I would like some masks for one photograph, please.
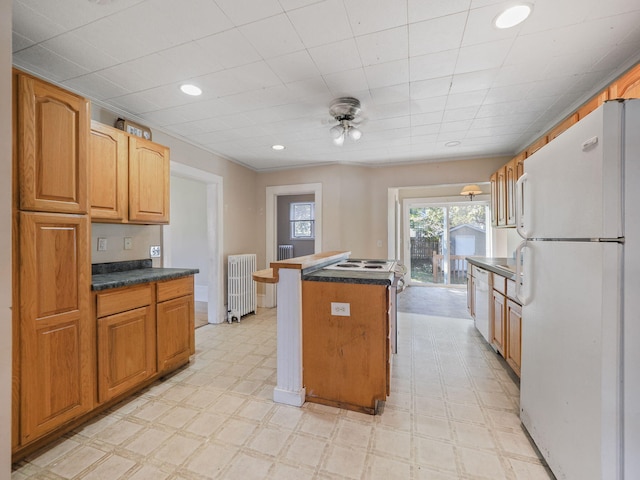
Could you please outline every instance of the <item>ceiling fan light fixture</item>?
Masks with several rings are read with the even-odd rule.
[[[338,146],[342,146],[344,144],[345,136],[346,135],[342,134],[341,135],[333,139],[334,144]]]
[[[528,18],[532,10],[531,4],[519,4],[507,8],[494,19],[494,25],[499,29],[506,29],[511,28],[521,23]]]
[[[344,135],[344,129],[342,125],[335,125],[330,129],[330,133],[332,137],[334,140]]]
[[[352,140],[357,141],[362,137],[362,133],[358,128],[351,126],[348,131],[349,136]]]

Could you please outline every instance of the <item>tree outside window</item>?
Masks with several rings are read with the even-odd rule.
[[[295,202],[290,204],[291,239],[314,239],[315,234],[314,223],[314,210],[315,202]]]

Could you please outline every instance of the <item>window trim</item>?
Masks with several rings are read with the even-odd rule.
[[[291,202],[289,205],[289,219],[290,225],[289,232],[290,240],[296,241],[315,240],[315,201],[306,201],[302,202]],[[309,205],[311,208],[311,214],[309,219],[294,219],[294,211],[296,207],[301,205]],[[295,227],[297,223],[310,223],[310,230],[311,232],[310,236],[299,236],[295,235]]]

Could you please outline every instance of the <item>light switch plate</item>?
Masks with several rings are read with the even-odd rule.
[[[331,302],[331,314],[334,316],[350,316],[350,304],[348,303]]]
[[[107,239],[105,238],[100,238],[100,236],[97,240],[97,251],[107,251]]]
[[[124,250],[131,250],[133,246],[131,237],[124,237]]]
[[[160,257],[161,255],[161,247],[158,245],[154,246],[151,246],[150,249],[150,257],[154,258],[156,257]]]

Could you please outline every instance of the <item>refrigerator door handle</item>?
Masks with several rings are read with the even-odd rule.
[[[529,292],[531,283],[530,282],[531,278],[525,278],[526,269],[522,270],[523,254],[523,250],[527,249],[528,245],[526,240],[523,240],[516,248],[516,268],[515,291],[516,298],[518,299],[523,306],[530,304],[531,298]],[[526,290],[527,294],[524,293]]]
[[[516,223],[516,228],[517,232],[523,239],[527,239],[531,234],[525,228],[524,190],[526,182],[528,181],[528,173],[525,172],[516,182],[515,203],[516,207],[515,211]]]

